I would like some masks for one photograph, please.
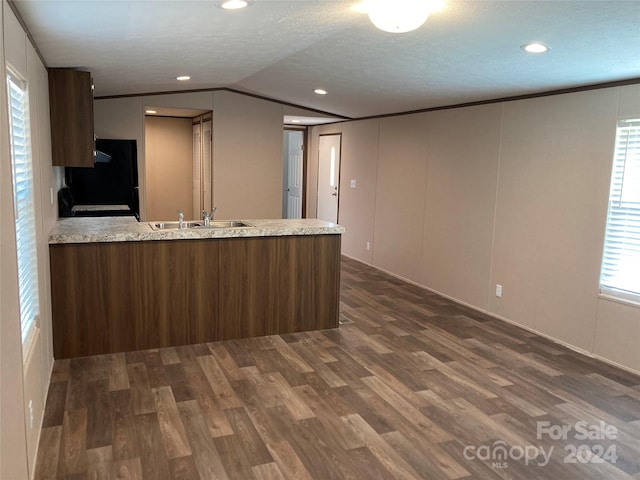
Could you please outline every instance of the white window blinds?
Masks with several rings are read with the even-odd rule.
[[[23,354],[26,358],[37,326],[37,317],[39,313],[39,304],[34,196],[34,188],[29,121],[29,113],[28,96],[25,82],[10,73],[7,77],[9,109],[10,142],[13,178],[13,185],[17,254],[19,297],[19,303],[23,349]]]
[[[620,121],[617,129],[605,240],[604,252],[601,273],[600,286],[602,291],[631,297],[635,300],[640,300],[640,119]]]

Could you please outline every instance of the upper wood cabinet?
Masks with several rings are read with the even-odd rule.
[[[49,84],[49,94],[52,142],[52,165],[61,166],[94,167],[94,126],[93,91],[91,73],[63,68],[53,68],[48,70]]]

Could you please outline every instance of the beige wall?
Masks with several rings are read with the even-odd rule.
[[[340,222],[346,227],[343,253],[494,315],[630,369],[640,372],[640,351],[632,340],[640,334],[640,305],[632,306],[600,296],[598,286],[616,122],[618,117],[640,117],[640,84],[518,101],[324,126],[312,129],[310,148],[317,144],[318,135],[339,127],[343,134],[342,172],[348,172],[341,182]],[[373,232],[373,255],[361,246]],[[349,190],[349,176],[358,176],[356,190]],[[495,284],[503,285],[503,298],[495,297]],[[309,203],[315,203],[310,186]],[[310,171],[310,180],[318,174]]]
[[[281,202],[282,194],[282,157],[283,115],[282,105],[224,91],[216,91],[214,95],[213,136],[213,205],[217,207],[216,218],[224,219],[241,218],[281,218],[282,214]]]
[[[609,89],[507,103],[505,107],[493,256],[492,284],[499,283],[505,288],[503,298],[490,297],[490,311],[582,349],[592,351],[593,343],[596,305],[616,123],[618,91]]]
[[[608,359],[620,365],[630,367],[638,372],[638,338],[640,338],[640,318],[639,307],[618,302],[614,299],[598,298],[597,303],[597,310],[593,352],[600,357]]]
[[[373,252],[374,263],[385,270],[391,271],[405,278],[418,282],[421,274],[420,262],[423,245],[423,228],[427,173],[427,142],[424,134],[426,114],[386,117],[380,121],[377,179],[376,189]]]
[[[140,182],[141,216],[144,220],[153,220],[147,212],[145,179],[146,175],[146,162],[144,132],[144,106],[152,106],[213,110],[213,191],[214,205],[218,208],[216,218],[281,218],[283,105],[225,91],[214,91],[113,99],[95,100],[95,122],[96,134],[103,138],[128,138],[138,140],[138,163]]]
[[[0,58],[3,80],[0,87],[0,133],[2,140],[0,154],[0,203],[2,211],[0,226],[0,404],[0,478],[15,479],[27,478],[32,474],[51,371],[53,365],[48,246],[47,236],[57,218],[57,202],[55,197],[51,201],[51,190],[56,193],[62,181],[62,169],[51,165],[51,153],[47,73],[6,2],[2,2],[4,49],[7,60],[28,83],[33,166],[34,170],[37,248],[40,300],[40,326],[29,355],[23,364],[20,335],[14,224],[8,126],[6,120],[5,58]],[[33,424],[29,421],[28,407],[30,401],[33,409]]]
[[[145,122],[145,156],[147,213],[146,218],[151,221],[158,220],[177,220],[177,209],[182,211],[186,220],[199,218],[199,212],[193,212],[193,127],[191,118],[180,118],[147,116]]]
[[[194,92],[178,93],[158,95],[148,95],[143,97],[144,108],[151,106],[156,107],[163,107],[181,109],[213,110],[213,100],[214,96],[213,91],[207,91],[203,92]]]
[[[342,124],[342,135],[339,210],[339,223],[351,225],[342,238],[342,249],[345,254],[358,258],[371,264],[373,260],[373,250],[375,201],[377,178],[379,121],[375,120],[358,121]],[[351,187],[351,180],[356,180],[356,188]],[[370,249],[366,250],[368,241]]]
[[[421,283],[470,304],[485,307],[489,293],[488,279],[490,271],[494,212],[498,177],[501,127],[503,105],[496,104],[469,109],[458,109],[429,113],[426,117],[425,130],[428,134],[428,171],[425,201],[424,232]]]

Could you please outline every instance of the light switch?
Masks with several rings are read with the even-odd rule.
[[[350,187],[352,188],[356,188],[356,180],[354,179],[353,178],[350,182]]]

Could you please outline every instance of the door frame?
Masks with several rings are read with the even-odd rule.
[[[303,131],[303,145],[302,172],[301,201],[302,203],[301,218],[307,218],[307,213],[306,201],[307,199],[307,165],[308,147],[309,129],[305,126],[298,126],[300,127],[285,125],[283,131]]]
[[[329,136],[334,136],[338,135],[340,138],[339,144],[340,152],[340,159],[338,171],[338,180],[337,178],[338,194],[336,223],[339,223],[340,215],[341,186],[341,181],[342,157],[342,132],[336,132],[332,133],[322,133],[318,135],[318,172],[316,172],[316,183],[317,181],[316,190],[316,217],[318,210],[318,198],[320,177],[319,173],[320,167],[320,160],[319,156],[320,146],[320,137]]]
[[[199,153],[200,157],[199,175],[200,206],[194,213],[195,218],[199,218],[201,216],[200,212],[203,210],[209,210],[213,205],[213,111],[209,111],[207,112],[192,118],[192,123],[193,127],[198,126],[200,131]],[[204,147],[206,142],[208,142],[210,146],[209,171],[209,183],[211,202],[211,206],[208,206],[205,201],[204,196],[204,187],[206,179],[205,169]],[[211,127],[209,140],[204,138],[204,124],[211,121]]]

